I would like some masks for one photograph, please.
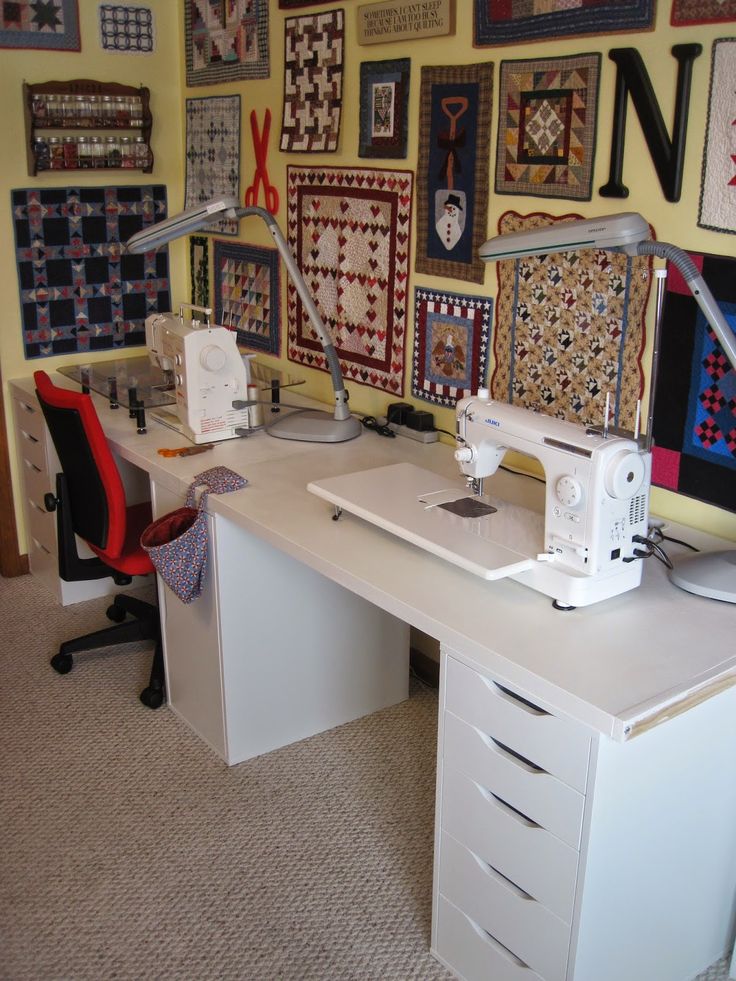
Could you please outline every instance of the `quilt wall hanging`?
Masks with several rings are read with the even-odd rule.
[[[81,46],[77,0],[14,0],[14,2],[4,2],[0,4],[0,47],[6,48],[79,51]]]
[[[360,124],[359,157],[405,158],[407,154],[408,106],[410,71],[410,59],[402,59],[360,63]]]
[[[415,288],[414,344],[411,391],[413,396],[440,406],[454,408],[458,400],[467,397],[486,384],[492,313],[492,300],[442,291]]]
[[[736,371],[730,368],[721,348],[677,269],[669,263],[662,317],[659,362],[654,407],[652,480],[654,484],[730,511],[736,511]],[[710,288],[732,330],[736,331],[736,258],[691,253],[692,259]]]
[[[268,30],[269,26],[269,0],[184,0],[186,80],[187,86],[206,85],[243,79],[268,78],[269,74]]]
[[[125,6],[109,4],[100,4],[99,9],[100,34],[101,46],[105,51],[123,53],[151,53],[154,49],[153,13],[150,8]]]
[[[196,306],[209,307],[209,238],[205,236],[189,236],[190,254],[190,271],[191,303]]]
[[[493,63],[486,63],[454,67],[422,67],[421,78],[417,201],[417,240],[415,267],[418,272],[483,283],[485,266],[478,256],[479,248],[485,240],[488,203],[489,171],[488,165]]]
[[[239,198],[240,144],[240,95],[186,99],[186,158],[185,209],[218,197],[226,195]],[[223,218],[209,226],[208,230],[230,235],[238,235],[239,222]]]
[[[736,90],[736,38],[717,39],[713,45],[706,137],[704,146],[698,226],[727,233],[736,233],[736,102],[733,97]]]
[[[313,169],[287,168],[288,199],[288,243],[328,331],[332,336],[345,380],[379,389],[394,396],[403,394],[413,176],[410,171],[354,168]],[[312,367],[328,370],[320,343],[313,332],[293,284],[288,283],[288,359]]]
[[[544,0],[540,2],[511,3],[506,0],[474,0],[474,45],[479,46],[524,43],[530,41],[593,34],[618,33],[624,31],[643,31],[653,29],[656,0]]]
[[[584,54],[569,57],[501,62],[500,71],[499,114],[495,186],[496,193],[513,193],[548,197],[590,200],[596,136],[597,106],[601,58],[600,54]]]
[[[280,148],[284,152],[335,152],[338,147],[342,101],[344,42],[344,10],[338,9],[310,15],[287,18],[285,22],[285,60],[284,99]]]
[[[731,21],[736,20],[736,0],[673,0],[670,21],[673,26],[686,26]]]
[[[279,324],[280,320],[279,258],[277,250],[214,240],[214,286],[216,323],[236,329],[238,343],[253,349],[278,356],[280,352]]]
[[[171,310],[167,248],[139,255],[123,253],[121,247],[132,234],[166,218],[166,188],[160,185],[141,186],[44,188],[18,189],[11,193],[25,358],[118,349],[145,343],[144,320],[150,313]]]
[[[585,249],[497,263],[498,291],[494,345],[495,367],[491,381],[492,398],[541,410],[547,414],[586,425],[603,424],[606,393],[610,393],[610,423],[633,430],[636,414],[636,403],[643,390],[642,356],[645,334],[645,313],[651,278],[651,260],[601,250]],[[557,218],[539,213],[524,215],[507,211],[498,222],[500,234],[581,217],[573,214]]]

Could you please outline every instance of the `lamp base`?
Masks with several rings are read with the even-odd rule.
[[[674,568],[669,572],[669,579],[677,586],[687,591],[705,597],[736,604],[736,548],[718,552],[706,552],[683,556],[673,559]]]
[[[362,428],[359,420],[351,415],[346,420],[336,420],[333,415],[320,410],[306,409],[291,412],[266,426],[266,432],[273,437],[300,441],[333,443],[347,441],[360,435]]]

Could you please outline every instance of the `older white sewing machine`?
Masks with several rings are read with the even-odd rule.
[[[457,403],[457,461],[470,486],[453,485],[439,475],[408,464],[397,464],[313,482],[307,488],[342,509],[353,513],[486,579],[511,578],[551,597],[559,608],[589,605],[635,588],[641,581],[642,561],[636,557],[636,536],[647,537],[650,455],[632,439],[588,428],[511,405],[493,402],[484,393]],[[546,490],[544,514],[481,493],[480,481],[494,474],[509,449],[540,460],[545,472]]]
[[[247,368],[237,348],[235,333],[227,328],[185,319],[181,309],[179,315],[160,313],[149,316],[145,321],[146,341],[151,361],[172,375],[176,398],[176,412],[184,434],[195,443],[209,442],[236,437],[250,427],[250,415],[248,407],[233,408],[233,403],[247,403],[249,381]],[[209,311],[193,307],[194,311],[199,310],[208,317]]]

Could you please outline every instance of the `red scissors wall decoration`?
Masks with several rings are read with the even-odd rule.
[[[266,109],[264,119],[263,130],[259,133],[257,115],[255,110],[251,111],[250,122],[256,162],[256,169],[252,184],[247,188],[245,196],[245,206],[250,207],[257,206],[260,186],[263,185],[266,209],[274,216],[279,209],[279,196],[277,190],[270,182],[266,166],[271,120],[271,114],[270,109]]]

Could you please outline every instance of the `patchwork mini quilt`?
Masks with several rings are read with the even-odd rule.
[[[344,39],[344,10],[339,9],[316,14],[287,18],[285,22],[285,60],[284,99],[280,148],[284,152],[335,152],[338,147],[342,102]]]
[[[445,291],[415,288],[414,344],[411,391],[414,396],[439,406],[454,408],[458,400],[467,397],[486,385],[486,380],[492,316],[492,299],[462,295]]]
[[[214,274],[215,318],[217,323],[235,329],[239,343],[253,349],[278,356],[280,352],[280,315],[279,256],[277,250],[214,240]]]
[[[353,168],[309,169],[289,167],[287,171],[288,193],[288,243],[327,330],[333,339],[345,380],[377,388],[392,395],[403,395],[413,174],[408,171]],[[328,370],[325,356],[292,282],[288,286],[288,359],[308,366]]]
[[[153,13],[149,8],[106,4],[100,4],[99,11],[101,45],[105,51],[124,53],[151,53],[154,48]]]
[[[698,226],[721,232],[736,233],[736,107],[733,102],[736,89],[736,38],[717,39],[713,44],[706,138],[704,142]]]
[[[651,278],[651,259],[592,249],[582,249],[497,262],[498,292],[494,345],[495,367],[491,381],[491,397],[585,425],[601,425],[605,417],[606,394],[610,396],[610,423],[633,431],[638,400],[643,390],[642,356],[645,334],[645,313]],[[499,221],[500,234],[581,217],[573,214],[557,218],[541,213],[526,215],[506,211]]]
[[[474,44],[478,46],[523,43],[530,41],[573,36],[650,30],[654,25],[655,0],[539,0],[524,2],[511,2],[507,0],[474,0]]]
[[[670,21],[673,26],[685,26],[732,21],[736,21],[736,0],[673,0]]]
[[[15,0],[0,3],[0,47],[26,49],[80,51],[80,36],[78,6],[77,0]]]
[[[186,79],[187,86],[205,85],[251,78],[269,78],[269,55],[268,40],[269,18],[269,0],[184,0]]]
[[[186,160],[185,209],[224,196],[232,196],[239,200],[240,145],[240,95],[186,99]],[[216,231],[222,234],[238,235],[239,222],[228,219],[221,219],[207,227],[207,231]]]
[[[652,478],[654,484],[716,506],[736,512],[736,370],[730,367],[720,346],[678,270],[669,263],[663,307],[659,357],[654,407]],[[691,258],[705,280],[731,329],[736,333],[736,260],[731,257],[691,253]]]
[[[407,154],[409,85],[410,77],[410,58],[372,62],[363,62],[360,67],[360,128],[359,157],[405,158]]]
[[[149,314],[171,310],[167,248],[142,254],[127,254],[121,247],[132,235],[166,217],[166,188],[160,185],[114,187],[33,188],[11,191],[25,358],[116,349],[145,344],[144,320]]]
[[[501,62],[500,74],[499,115],[495,189],[497,193],[513,193],[548,197],[590,200],[596,135],[597,107],[601,57],[598,53],[565,57]]]
[[[417,242],[415,266],[417,272],[483,283],[486,265],[479,257],[479,250],[486,237],[489,184],[489,151],[493,64],[488,62],[474,65],[438,67],[424,66],[421,73],[417,206]]]

